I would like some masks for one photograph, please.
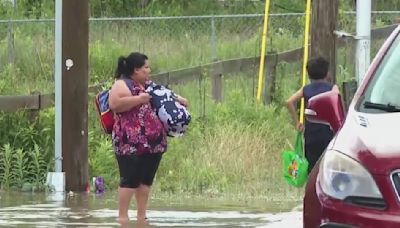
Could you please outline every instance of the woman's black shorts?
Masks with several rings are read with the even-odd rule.
[[[131,155],[116,155],[119,167],[120,177],[120,188],[138,188],[141,184],[144,185],[151,186],[153,182],[155,175],[157,171],[162,157],[162,153],[158,153],[156,154],[147,154],[138,156],[133,154]]]

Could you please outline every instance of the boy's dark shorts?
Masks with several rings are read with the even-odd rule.
[[[310,173],[315,165],[321,157],[326,148],[329,144],[330,141],[328,140],[323,140],[319,142],[307,143],[305,145],[305,156],[309,164],[308,169],[308,173]]]
[[[120,176],[120,188],[136,188],[141,185],[151,186],[153,182],[155,175],[157,171],[162,157],[162,153],[152,154],[140,155],[140,156],[132,154],[133,155],[116,155],[118,163]]]

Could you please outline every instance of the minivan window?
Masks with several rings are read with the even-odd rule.
[[[392,44],[384,58],[367,87],[366,91],[363,97],[358,105],[359,111],[373,113],[400,112],[400,36],[398,36]]]

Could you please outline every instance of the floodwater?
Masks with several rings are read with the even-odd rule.
[[[202,198],[195,199],[174,197],[170,199],[160,199],[155,196],[151,200],[148,213],[149,223],[148,227],[264,227],[268,228],[279,227],[289,227],[293,228],[302,227],[301,216],[301,202],[285,202],[257,200],[252,201],[231,201]],[[121,227],[116,221],[118,209],[116,194],[112,192],[99,196],[92,194],[70,194],[8,193],[0,193],[0,227]],[[124,227],[137,227],[135,220],[135,208],[133,204],[129,213],[132,221]]]

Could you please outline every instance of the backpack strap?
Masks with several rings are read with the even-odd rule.
[[[145,91],[146,91],[147,84],[146,86],[145,84],[145,88],[143,90],[138,88],[139,87],[135,87],[134,81],[132,79],[126,78],[121,78],[121,80],[123,80],[131,92],[133,96],[140,94],[140,92]]]
[[[132,80],[127,78],[123,78],[122,80],[123,80],[131,92],[133,92],[133,86],[134,88],[133,81]]]

